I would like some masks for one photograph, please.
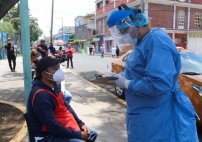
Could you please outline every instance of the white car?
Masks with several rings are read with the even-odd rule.
[[[67,49],[63,46],[62,46],[56,45],[58,46],[52,46],[55,48],[56,52],[58,51],[60,47],[62,47],[62,51],[65,51]]]

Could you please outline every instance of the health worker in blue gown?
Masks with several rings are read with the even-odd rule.
[[[119,78],[113,82],[119,87],[125,89],[125,97],[127,104],[127,111],[126,115],[128,142],[199,142],[196,127],[197,115],[189,99],[183,91],[179,89],[180,85],[177,80],[181,69],[181,64],[180,55],[174,43],[165,30],[158,28],[150,29],[148,17],[137,8],[131,8],[121,4],[118,9],[111,12],[107,18],[107,24],[109,27],[110,32],[121,51],[124,51],[128,44],[134,45],[133,51],[129,56],[126,62],[124,73],[116,74],[111,73],[111,76],[115,76]]]

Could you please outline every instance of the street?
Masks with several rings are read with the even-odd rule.
[[[78,75],[88,80],[89,81],[91,81],[95,79],[95,74],[97,73],[101,73],[111,72],[111,61],[117,58],[111,58],[111,56],[109,55],[105,55],[105,58],[101,58],[100,55],[93,56],[91,55],[83,54],[79,54],[75,53],[73,59],[74,69],[69,69],[77,73],[77,75]],[[99,84],[100,86],[105,88],[108,91],[114,94],[115,92],[114,87],[107,85],[103,86],[102,84]],[[66,62],[65,62],[61,64],[64,65],[62,66],[67,67]]]
[[[89,79],[90,80],[95,78],[94,74],[97,73],[104,73],[108,71],[110,72],[111,70],[111,63],[112,59],[116,59],[111,57],[109,54],[107,57],[103,58],[100,57],[100,55],[92,56],[85,54],[79,54],[75,53],[73,59],[74,67],[73,71],[76,71],[79,75]],[[66,66],[66,62],[62,64],[62,65]]]

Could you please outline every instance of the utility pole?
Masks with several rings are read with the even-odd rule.
[[[62,19],[62,39],[64,42],[64,36],[63,23],[63,17]]]
[[[54,7],[54,0],[52,0],[52,4],[51,17],[51,24],[50,37],[50,43],[52,43],[52,39],[53,29],[53,21]]]
[[[20,12],[21,30],[21,44],[23,56],[23,63],[24,79],[24,83],[25,95],[26,105],[28,100],[28,99],[31,88],[32,81],[31,76],[31,65],[30,48],[30,34],[29,23],[29,19],[28,0],[20,0]]]

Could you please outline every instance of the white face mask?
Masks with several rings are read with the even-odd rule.
[[[37,59],[38,61],[42,59],[42,56],[38,56]]]
[[[52,74],[48,72],[45,72],[52,75],[53,75],[53,79],[48,79],[53,81],[56,82],[57,85],[61,83],[65,78],[64,77],[64,72],[60,69],[59,69],[53,74]]]
[[[62,82],[65,78],[64,73],[61,69],[58,69],[53,75],[53,80],[58,84]]]

